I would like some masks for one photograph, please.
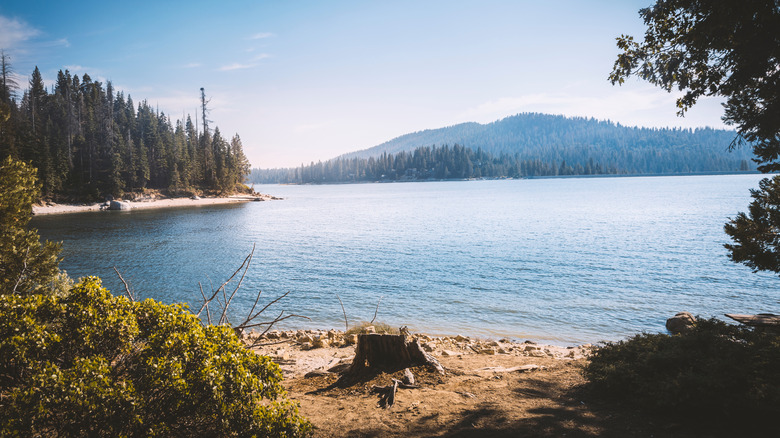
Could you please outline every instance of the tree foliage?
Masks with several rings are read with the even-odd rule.
[[[628,76],[635,75],[669,91],[675,88],[685,92],[677,101],[680,115],[692,107],[701,96],[720,96],[726,98],[724,120],[728,124],[735,125],[740,136],[752,144],[762,172],[780,171],[780,40],[780,4],[774,0],[707,1],[687,0],[658,0],[653,6],[639,10],[647,28],[643,42],[636,42],[632,36],[623,35],[618,40],[618,46],[623,52],[619,54],[610,77],[612,83],[623,83]]]
[[[175,193],[202,190],[225,192],[233,192],[247,174],[246,158],[241,147],[233,147],[218,136],[218,128],[213,131],[198,130],[189,116],[175,122],[167,115],[154,108],[145,100],[136,105],[130,96],[114,89],[112,84],[95,81],[87,74],[81,76],[73,75],[67,70],[58,72],[55,83],[47,88],[36,66],[30,77],[28,87],[17,102],[15,84],[5,80],[0,83],[0,159],[11,157],[29,162],[37,169],[43,197],[97,200],[106,195],[120,196],[125,193],[147,189],[167,190]],[[3,54],[0,74],[10,67],[7,56]]]
[[[296,437],[306,435],[311,425],[297,413],[297,406],[285,398],[280,368],[268,358],[249,351],[230,326],[206,326],[183,305],[163,305],[151,299],[140,302],[113,296],[96,277],[87,277],[64,293],[51,293],[53,281],[64,286],[58,267],[59,244],[41,244],[36,231],[27,228],[38,189],[34,167],[7,157],[0,168],[0,414],[0,436],[237,436]]]
[[[39,191],[35,169],[27,164],[7,157],[0,166],[0,294],[29,294],[45,290],[56,280],[59,273],[58,265],[61,244],[48,242],[41,243],[36,230],[27,229],[32,213],[32,204],[37,199]]]
[[[757,271],[761,270],[770,271],[780,274],[780,176],[776,176],[770,179],[766,178],[759,182],[759,190],[751,189],[751,195],[753,200],[749,206],[749,216],[741,212],[733,219],[725,225],[725,231],[735,243],[724,245],[730,252],[729,257],[735,262],[742,263]]]
[[[647,27],[643,42],[635,42],[633,37],[624,35],[618,38],[618,47],[623,51],[616,60],[610,79],[614,83],[623,83],[628,76],[635,75],[669,91],[675,88],[685,92],[676,102],[681,116],[703,96],[720,96],[726,99],[723,120],[728,124],[736,126],[739,135],[731,146],[746,141],[752,143],[758,170],[768,173],[780,171],[780,3],[774,0],[715,1],[709,2],[690,0],[659,0],[652,6],[639,11]],[[777,178],[763,180],[758,191],[752,190],[754,200],[750,206],[750,216],[741,213],[724,227],[735,243],[726,245],[732,261],[744,263],[755,270],[780,271],[780,216],[777,212],[780,196],[780,184]]]
[[[181,305],[165,305],[150,299],[140,302],[114,296],[102,287],[98,277],[84,278],[66,297],[36,294],[26,296],[0,295],[0,403],[2,435],[86,436],[243,436],[294,437],[306,435],[310,428],[308,422],[298,415],[296,405],[287,400],[281,384],[281,369],[268,358],[249,351],[228,326],[205,326]]]

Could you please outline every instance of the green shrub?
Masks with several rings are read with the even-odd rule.
[[[0,294],[25,294],[46,292],[60,280],[58,267],[61,244],[49,242],[41,243],[36,230],[27,228],[32,214],[32,205],[38,198],[40,191],[36,179],[36,168],[8,157],[0,164]]]
[[[296,405],[286,399],[279,367],[268,358],[249,352],[228,326],[205,326],[182,305],[164,305],[154,301],[132,302],[124,297],[115,297],[102,287],[98,278],[88,277],[75,286],[65,298],[52,295],[0,295],[0,413],[0,435],[115,436],[257,436],[294,437],[307,435],[310,424],[298,414]]]
[[[585,374],[589,381],[588,386],[598,394],[617,401],[630,403],[636,406],[682,417],[708,417],[727,421],[752,419],[765,420],[780,413],[780,336],[778,332],[731,325],[714,319],[698,321],[691,331],[679,335],[653,334],[641,334],[624,341],[606,344],[596,349],[585,369]]]

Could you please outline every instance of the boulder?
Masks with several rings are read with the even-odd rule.
[[[127,202],[113,200],[109,202],[109,206],[108,209],[111,210],[120,210],[124,211],[127,210],[131,210],[131,205]]]
[[[666,321],[666,326],[667,330],[673,334],[683,333],[691,329],[695,324],[696,319],[691,313],[687,312],[678,312],[674,317],[670,318]]]

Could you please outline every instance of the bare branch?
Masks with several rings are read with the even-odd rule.
[[[124,279],[116,267],[113,267],[114,270],[123,284],[124,286],[126,295],[127,295],[131,302],[132,302],[136,301],[131,292],[128,284]]]
[[[265,334],[270,330],[273,325],[281,321],[291,318],[295,317],[310,320],[312,319],[304,315],[290,314],[282,317],[285,311],[283,310],[275,319],[271,321],[259,322],[255,323],[247,324],[243,326],[235,327],[238,329],[244,329],[268,325],[268,327],[259,335],[261,336]]]
[[[245,258],[243,262],[235,272],[214,292],[213,283],[211,283],[211,279],[207,276],[209,279],[213,293],[207,302],[210,302],[217,298],[220,291],[223,291],[223,295],[225,295],[225,302],[227,302],[227,297],[224,291],[225,286],[243,269],[247,262],[252,258],[252,253]],[[202,311],[204,307],[202,306],[196,314],[199,316]]]
[[[248,348],[253,348],[256,346],[261,345],[259,339],[263,337],[276,323],[280,322],[289,318],[296,317],[303,318],[309,320],[311,319],[307,317],[302,315],[290,314],[283,317],[284,311],[283,311],[272,321],[256,323],[248,325],[243,328],[259,327],[257,326],[267,325],[264,331],[256,337],[254,342]],[[267,345],[273,345],[272,343]]]
[[[201,282],[198,282],[200,290],[202,296],[204,301],[204,305],[207,312],[207,317],[209,326],[213,324],[212,323],[210,312],[208,305],[208,302],[205,295],[203,291],[203,288]]]
[[[242,265],[242,267],[246,266],[240,278],[238,283],[230,296],[230,298],[226,298],[225,306],[224,306],[222,314],[220,318],[220,324],[226,321],[226,315],[230,304],[234,296],[235,296],[242,284],[246,274],[251,264],[251,261],[257,244],[253,244],[253,247],[250,253],[247,257]],[[225,290],[223,287],[223,294]],[[226,281],[225,285],[228,283]]]
[[[23,265],[22,269],[14,286],[12,290],[12,293],[16,294],[17,290],[17,289],[23,278],[28,266],[27,265],[27,260],[29,256],[30,248],[29,246],[26,251],[25,256],[23,259]]]
[[[344,308],[343,303],[338,294],[336,294],[341,306],[343,312],[345,324],[345,332],[349,330],[348,325],[347,316]]]
[[[262,290],[259,290],[256,296],[256,299],[250,311],[248,312],[247,317],[239,326],[244,324],[251,320],[252,318],[252,314],[254,311],[258,303],[262,293]],[[259,313],[262,313],[262,309],[258,314],[259,316]]]
[[[286,293],[275,299],[270,302],[259,311],[250,317],[249,318],[248,317],[246,322],[248,322],[256,318],[272,305],[287,296],[290,292],[290,291],[286,292]]]
[[[205,308],[207,314],[208,324],[212,326],[213,322],[210,310],[210,304],[216,301],[220,314],[217,324],[228,324],[232,327],[236,334],[240,336],[244,330],[259,327],[265,327],[264,330],[249,348],[259,345],[258,339],[267,333],[275,324],[290,318],[298,318],[311,319],[303,315],[291,314],[286,315],[283,309],[276,317],[269,321],[255,322],[258,317],[272,305],[289,295],[290,291],[272,300],[258,311],[257,309],[262,291],[258,291],[252,307],[242,323],[235,325],[231,323],[228,311],[230,305],[241,287],[249,269],[256,247],[253,243],[252,250],[239,267],[230,277],[215,290],[213,284],[208,276],[211,287],[211,292],[209,296],[204,293],[202,284],[198,282],[203,303],[196,314],[199,318]],[[241,275],[233,291],[228,295],[226,287],[240,272]]]
[[[376,318],[378,312],[378,308],[380,304],[382,299],[383,299],[383,296],[381,296],[378,302],[376,307],[374,316],[370,322],[370,324],[373,324]]]

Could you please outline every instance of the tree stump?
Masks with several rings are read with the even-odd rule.
[[[434,357],[424,351],[417,340],[408,338],[405,334],[396,335],[384,334],[359,334],[358,338],[355,357],[348,373],[358,373],[369,368],[373,368],[391,371],[395,371],[418,365],[427,365],[437,370],[440,374],[444,374],[444,369]]]

